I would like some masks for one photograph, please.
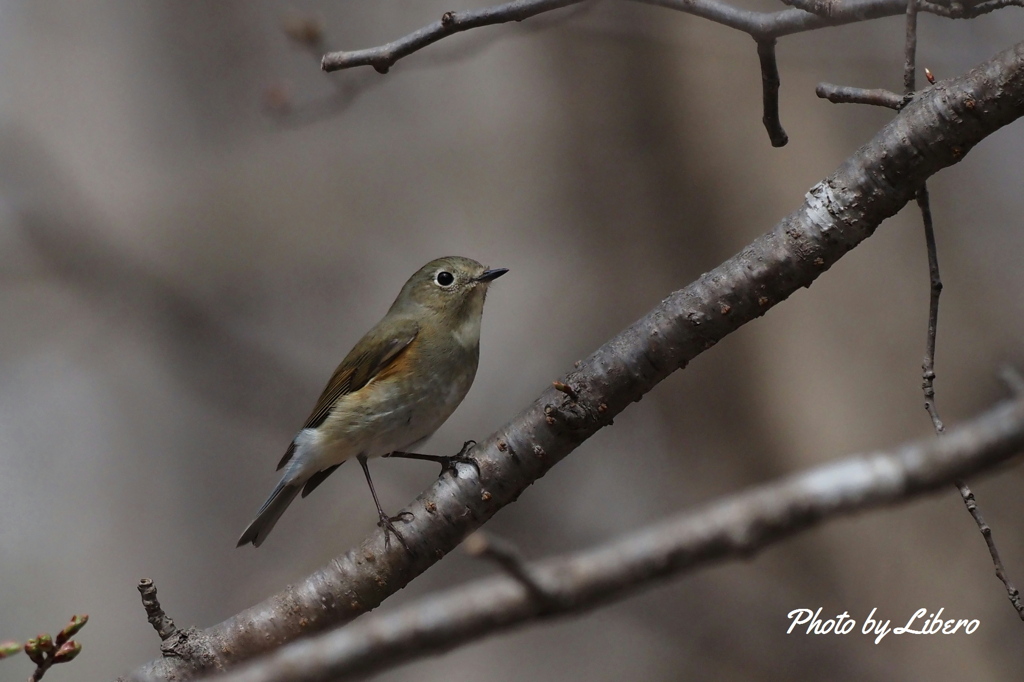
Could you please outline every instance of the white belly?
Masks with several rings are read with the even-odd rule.
[[[362,454],[368,457],[377,457],[396,451],[407,451],[410,447],[432,435],[451,415],[466,396],[475,376],[475,365],[454,381],[440,379],[439,375],[451,376],[451,372],[439,372],[410,391],[392,378],[370,383],[355,393],[343,396],[322,425],[316,429],[305,429],[295,438],[296,452],[288,473],[298,478],[306,478],[316,472]]]

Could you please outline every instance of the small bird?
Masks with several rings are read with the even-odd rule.
[[[472,259],[446,256],[427,263],[408,280],[385,316],[355,346],[338,366],[301,430],[296,435],[276,468],[285,470],[280,481],[236,544],[260,546],[297,493],[307,496],[344,462],[354,456],[362,467],[375,504],[388,548],[392,532],[408,551],[408,546],[393,524],[403,517],[390,517],[382,510],[367,467],[368,457],[387,456],[429,460],[442,463],[442,473],[458,461],[474,462],[465,456],[471,441],[454,458],[404,452],[429,438],[455,410],[469,391],[477,370],[482,311],[489,283],[509,271],[505,268],[486,268]]]

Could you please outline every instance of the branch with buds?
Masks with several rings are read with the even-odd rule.
[[[36,682],[42,678],[52,665],[69,662],[78,656],[82,649],[81,644],[72,639],[84,626],[88,621],[88,615],[72,615],[68,624],[54,637],[46,633],[42,633],[22,644],[18,642],[10,641],[0,643],[0,659],[7,658],[23,650],[32,662],[37,665],[28,682]]]

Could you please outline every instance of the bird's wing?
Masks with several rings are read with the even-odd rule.
[[[317,428],[324,422],[338,398],[346,394],[359,390],[385,370],[408,348],[418,334],[418,324],[410,319],[394,325],[389,324],[385,333],[378,328],[371,330],[350,352],[335,371],[305,423],[303,428]]]
[[[336,402],[341,396],[357,391],[383,372],[390,368],[415,339],[419,331],[417,322],[411,320],[397,321],[391,320],[384,331],[377,326],[365,335],[348,354],[335,371],[302,428],[317,428],[325,421]],[[279,463],[278,469],[282,468],[291,458],[294,452],[294,441]]]

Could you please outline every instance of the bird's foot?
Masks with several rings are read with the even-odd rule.
[[[467,454],[478,444],[473,440],[467,440],[456,455],[442,458],[441,466],[442,470],[439,477],[447,471],[451,470],[454,476],[458,477],[457,463],[461,463],[470,465],[476,470],[478,478],[480,475],[480,467],[478,462]]]
[[[405,511],[400,513],[395,516],[390,517],[378,508],[379,520],[377,525],[383,529],[385,533],[385,547],[386,551],[390,549],[390,535],[394,534],[399,543],[403,546],[406,551],[412,554],[412,550],[394,524],[396,522],[410,523],[415,517],[411,512]]]

